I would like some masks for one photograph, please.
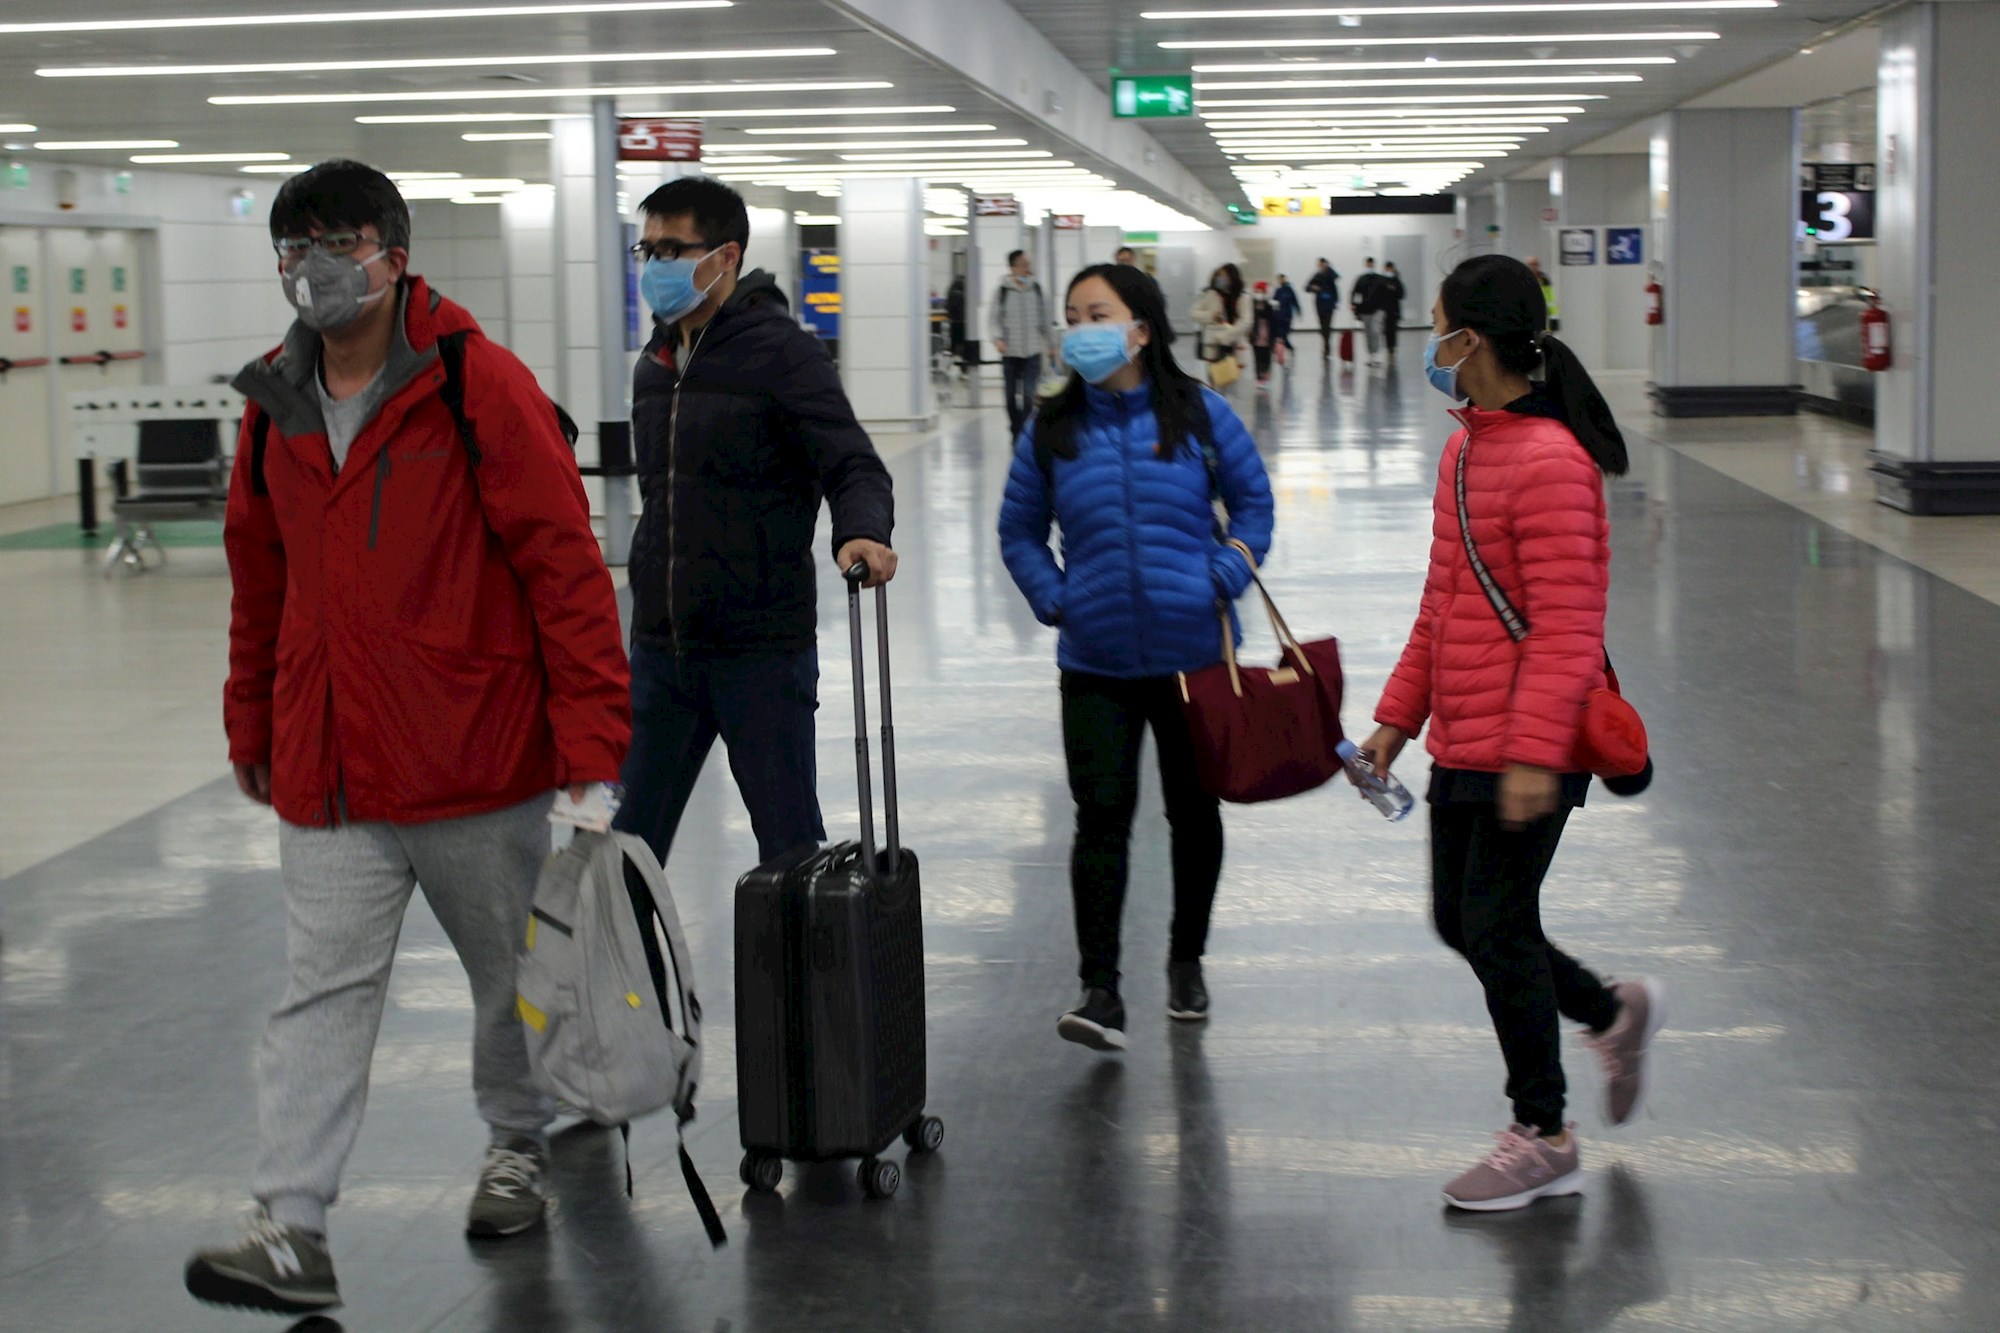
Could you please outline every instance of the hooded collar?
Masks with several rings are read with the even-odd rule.
[[[1114,392],[1095,385],[1085,384],[1086,402],[1091,416],[1109,416],[1132,415],[1151,410],[1151,380],[1143,380],[1135,389],[1122,392]]]
[[[322,335],[295,320],[276,354],[248,363],[231,385],[264,408],[280,434],[290,436],[324,433],[325,425],[316,385],[323,345]],[[436,339],[446,320],[438,320],[444,299],[419,276],[406,276],[399,285],[397,312],[387,357],[380,373],[381,401],[385,406],[437,360]],[[442,312],[447,317],[458,308]]]

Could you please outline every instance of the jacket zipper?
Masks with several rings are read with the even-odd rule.
[[[696,335],[684,358],[678,358],[676,381],[670,407],[668,452],[667,541],[668,562],[667,573],[667,608],[670,645],[675,656],[681,654],[675,605],[675,574],[677,562],[674,534],[677,486],[678,414],[682,391],[695,354],[713,321],[713,317]]]
[[[368,550],[376,549],[384,486],[391,470],[391,455],[386,441],[377,460],[373,490],[373,498],[367,544]]]
[[[1135,612],[1134,620],[1140,666],[1144,667],[1148,660],[1145,644],[1147,616],[1140,572],[1140,556],[1137,542],[1131,430],[1131,415],[1121,395],[1118,405],[1120,417],[1117,427],[1122,461],[1127,523],[1126,527],[1131,590]]]

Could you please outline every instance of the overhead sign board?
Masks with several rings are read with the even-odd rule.
[[[1563,228],[1559,234],[1559,261],[1561,266],[1595,266],[1597,262],[1597,231],[1593,228]]]
[[[1112,79],[1113,115],[1117,118],[1150,118],[1191,117],[1196,113],[1192,74],[1186,75],[1117,76]]]
[[[1611,266],[1633,266],[1644,263],[1643,228],[1635,227],[1622,228],[1615,227],[1605,229],[1605,263]]]
[[[1808,235],[1825,244],[1874,239],[1874,205],[1877,173],[1874,163],[1805,163],[1801,165],[1800,198],[1800,219]]]
[[[1052,216],[1054,230],[1062,231],[1082,231],[1085,226],[1085,214],[1057,214]]]
[[[1019,201],[1014,196],[1000,195],[975,195],[973,205],[974,217],[1005,217],[1018,216],[1021,211]]]
[[[702,122],[698,120],[658,120],[620,119],[617,156],[623,161],[656,161],[661,162],[700,161],[702,154]]]
[[[1264,217],[1319,217],[1327,214],[1325,200],[1317,196],[1266,196],[1261,201],[1259,212]]]

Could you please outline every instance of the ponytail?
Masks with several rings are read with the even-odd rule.
[[[1505,255],[1480,255],[1460,263],[1440,286],[1439,299],[1450,327],[1469,327],[1486,337],[1503,369],[1530,377],[1539,361],[1546,395],[1563,420],[1604,474],[1617,476],[1630,467],[1627,446],[1608,405],[1574,351],[1547,331],[1547,308],[1540,281],[1522,262]]]
[[[1545,333],[1538,338],[1546,393],[1560,413],[1562,419],[1604,473],[1611,476],[1623,475],[1630,465],[1626,443],[1608,404],[1574,351],[1553,335]]]

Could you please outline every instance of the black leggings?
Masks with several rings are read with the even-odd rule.
[[[1121,680],[1066,670],[1062,676],[1064,745],[1078,825],[1070,865],[1082,984],[1116,989],[1119,977],[1120,925],[1127,884],[1129,843],[1139,789],[1139,758],[1144,734],[1149,724],[1154,734],[1171,837],[1174,909],[1169,958],[1177,962],[1202,958],[1224,851],[1219,804],[1200,784],[1174,677]]]
[[[1550,942],[1542,932],[1538,894],[1561,837],[1569,811],[1563,809],[1516,832],[1502,828],[1492,802],[1432,806],[1433,920],[1443,941],[1466,957],[1482,985],[1507,1069],[1507,1090],[1517,1122],[1553,1134],[1562,1130],[1566,1087],[1560,1059],[1559,1014],[1600,1031],[1614,1021],[1619,1004],[1601,980]]]

